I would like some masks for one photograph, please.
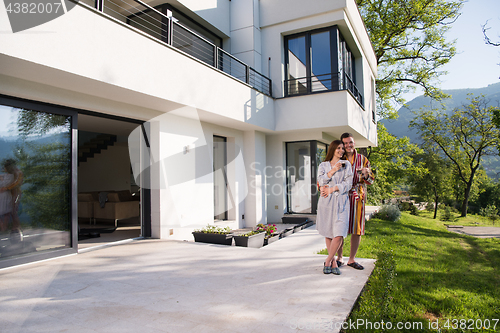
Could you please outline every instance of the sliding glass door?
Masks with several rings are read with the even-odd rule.
[[[313,141],[290,142],[286,144],[287,193],[288,213],[315,214],[317,209],[318,193],[316,185],[317,181],[317,166],[326,158],[327,145],[313,140]]]
[[[11,261],[15,259],[14,265],[34,260],[25,258],[36,255],[40,259],[53,256],[49,253],[73,248],[76,239],[73,233],[72,199],[73,195],[72,178],[72,131],[73,119],[71,112],[59,113],[59,109],[36,103],[0,98],[0,188],[5,189],[0,192],[0,267],[9,266]]]

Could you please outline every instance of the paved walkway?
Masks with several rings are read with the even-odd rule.
[[[500,238],[500,227],[488,227],[468,226],[452,225],[448,225],[447,230],[449,231],[476,237],[481,238]]]
[[[322,267],[325,256],[315,253],[326,245],[313,226],[259,249],[178,241],[140,240],[43,262],[0,270],[0,331],[12,333],[49,332],[104,332],[108,333],[187,332],[339,332],[339,325],[345,320],[374,267],[374,259],[359,259],[366,269],[361,271],[342,266],[340,276],[322,274]]]

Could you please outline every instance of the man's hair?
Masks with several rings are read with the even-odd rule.
[[[352,137],[354,136],[350,133],[346,132],[342,134],[340,138],[341,141],[343,141],[343,139],[351,137]]]

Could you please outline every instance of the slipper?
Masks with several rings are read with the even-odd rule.
[[[349,266],[355,269],[359,270],[363,270],[364,268],[363,266],[356,262],[352,263],[348,263],[347,266]]]
[[[339,267],[339,268],[343,265],[345,264],[341,261],[337,260],[336,262],[338,267]]]
[[[332,267],[330,266],[326,266],[326,262],[324,265],[323,272],[324,274],[328,274],[332,273]]]
[[[335,274],[336,275],[341,275],[341,273],[338,267],[334,267],[331,269],[331,273]]]

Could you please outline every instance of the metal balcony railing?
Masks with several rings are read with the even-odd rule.
[[[239,80],[248,84],[253,88],[269,96],[272,96],[272,87],[271,80],[217,46],[206,38],[179,22],[174,17],[169,16],[153,7],[152,7],[140,0],[94,0],[96,9],[115,18],[125,22],[138,29],[186,53],[230,75]]]
[[[329,73],[319,75],[309,76],[285,80],[285,96],[292,96],[308,94],[326,91],[335,91],[348,90],[363,108],[363,97],[351,79],[348,75],[344,75],[344,80],[342,80],[342,73]]]
[[[357,100],[359,104],[363,106],[363,97],[356,86],[351,78],[346,74],[345,77],[345,83],[344,81],[347,90],[351,92],[356,100]]]

